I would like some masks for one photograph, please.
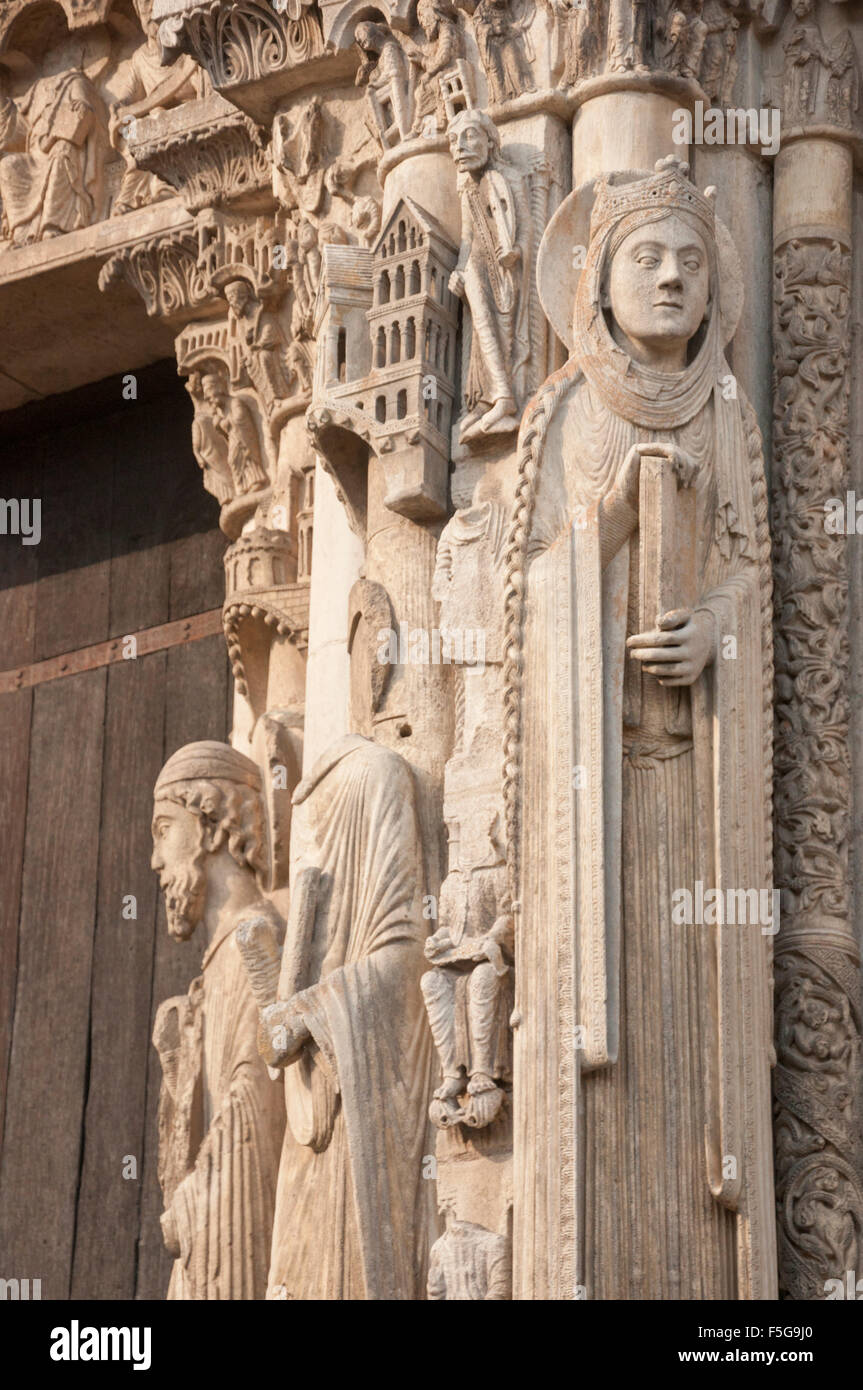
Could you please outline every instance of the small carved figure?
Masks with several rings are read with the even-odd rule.
[[[688,30],[688,18],[685,12],[680,8],[671,10],[666,24],[665,37],[665,65],[672,73],[681,74],[686,63],[686,50]]]
[[[565,25],[563,86],[574,86],[580,81],[594,74],[598,66],[602,42],[601,29],[601,16],[598,6],[583,0],[564,0],[562,11]]]
[[[413,84],[411,66],[402,46],[389,28],[382,23],[364,21],[356,27],[355,41],[361,55],[361,62],[356,77],[356,85],[366,86],[369,109],[374,123],[373,128],[382,144],[387,147],[407,138],[411,130],[411,89]]]
[[[726,105],[730,101],[736,72],[735,56],[739,21],[725,9],[724,5],[715,0],[714,7],[705,21],[707,27],[701,64],[701,84],[711,104]]]
[[[634,71],[645,74],[648,70],[648,40],[649,36],[647,0],[610,0],[608,24],[607,71]]]
[[[18,104],[7,94],[5,74],[0,70],[0,188],[4,236],[16,247],[86,227],[101,219],[106,213],[104,167],[108,153],[107,114],[101,97],[83,69],[82,45],[68,39],[47,53],[42,72]]]
[[[323,114],[321,97],[315,94],[309,103],[300,126],[297,168],[297,176],[302,182],[319,168],[323,153]]]
[[[425,50],[412,45],[411,57],[421,65],[421,73],[415,86],[412,134],[418,135],[424,132],[426,119],[434,117],[436,129],[446,124],[446,111],[440,86],[440,76],[453,67],[458,59],[463,56],[463,41],[457,14],[446,0],[419,0],[417,8],[417,20],[424,33],[426,44]]]
[[[203,95],[207,81],[203,71],[190,56],[183,53],[170,68],[162,65],[162,49],[158,37],[159,22],[152,18],[152,0],[136,0],[135,7],[146,37],[144,42],[119,69],[111,84],[112,105],[109,122],[110,143],[122,154],[126,168],[110,214],[114,217],[173,195],[173,190],[155,175],[138,168],[129,147],[128,134],[136,119],[148,116],[155,112],[172,108]]]
[[[505,1094],[500,1082],[511,1079],[509,1021],[512,1005],[513,920],[506,908],[507,881],[502,849],[493,826],[488,841],[497,853],[498,863],[466,870],[452,869],[442,885],[439,906],[440,927],[426,942],[426,957],[437,968],[421,978],[432,1033],[443,1071],[443,1083],[436,1089],[429,1114],[435,1124],[442,1129],[460,1122],[474,1128],[486,1126],[499,1114]],[[463,1106],[458,1103],[461,1096],[467,1096]]]
[[[216,417],[204,393],[201,372],[192,372],[184,385],[192,400],[194,411],[192,430],[192,444],[196,459],[202,470],[204,486],[222,504],[231,500],[234,494],[233,483],[227,457],[227,438],[216,422]]]
[[[498,130],[486,112],[470,110],[460,113],[449,126],[449,144],[459,175],[463,236],[458,261],[449,282],[451,292],[465,299],[471,314],[472,335],[465,399],[468,410],[460,425],[460,441],[465,442],[487,434],[505,433],[517,428],[517,407],[523,392],[530,353],[529,326],[529,280],[532,236],[528,177],[501,156]]]
[[[228,385],[225,371],[221,369],[202,373],[200,380],[201,393],[208,408],[209,419],[213,428],[223,436],[227,443],[227,462],[233,486],[233,496],[238,497],[267,486],[268,478],[261,461],[260,446],[256,427],[248,406],[240,397],[232,394]]]
[[[785,60],[784,87],[784,114],[789,119],[804,120],[815,115],[821,69],[827,66],[828,60],[818,24],[809,21],[813,12],[814,0],[792,0],[792,9],[796,22],[784,46]]]
[[[536,90],[526,50],[526,31],[533,19],[534,9],[532,4],[527,4],[518,20],[513,15],[510,0],[479,0],[472,17],[477,45],[487,80],[490,104],[498,104]]]
[[[308,348],[300,341],[292,339],[287,347],[285,355],[285,365],[291,388],[303,394],[309,393],[312,388],[313,371]]]
[[[374,245],[381,227],[381,206],[377,199],[371,196],[362,196],[355,199],[351,209],[351,227],[359,236],[366,246],[370,247]]]
[[[256,295],[247,280],[240,278],[225,285],[224,293],[229,307],[229,323],[238,357],[256,390],[265,413],[270,415],[276,403],[290,394],[290,386],[283,367],[286,345],[284,336],[275,313],[266,307]]]
[[[832,44],[827,56],[829,76],[827,84],[826,99],[828,119],[836,124],[851,127],[854,113],[859,110],[859,93],[860,79],[855,45],[850,31],[846,30]]]
[[[433,1245],[430,1257],[428,1281],[428,1299],[434,1301],[508,1301],[511,1297],[511,1253],[508,1239],[471,1222],[457,1220],[449,1209],[446,1215],[446,1231]]]

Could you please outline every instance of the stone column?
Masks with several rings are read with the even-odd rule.
[[[863,1250],[863,1190],[860,1143],[860,957],[852,926],[849,880],[852,787],[849,745],[848,539],[832,525],[826,505],[831,497],[845,500],[849,482],[849,378],[852,196],[852,148],[847,140],[802,135],[785,142],[776,162],[774,196],[774,412],[773,529],[776,626],[775,873],[781,892],[781,928],[775,943],[777,1065],[773,1081],[781,1288],[792,1299],[825,1298],[825,1281],[859,1269]]]
[[[351,528],[330,476],[318,462],[315,475],[314,526],[309,614],[309,645],[307,663],[307,700],[304,745],[304,766],[307,773],[326,747],[349,732],[350,685],[347,624],[349,594],[360,573],[364,553],[362,541]]]

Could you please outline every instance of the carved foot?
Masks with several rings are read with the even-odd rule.
[[[504,1092],[488,1076],[477,1073],[468,1084],[468,1100],[461,1114],[461,1121],[470,1127],[479,1128],[487,1126],[497,1117],[503,1104]]]
[[[458,1103],[458,1099],[465,1089],[465,1075],[461,1072],[457,1075],[445,1075],[441,1084],[434,1092],[434,1097],[429,1109],[429,1116],[435,1126],[442,1129],[451,1127],[462,1119],[462,1111]]]
[[[443,1100],[436,1098],[431,1103],[429,1109],[429,1118],[436,1127],[442,1129],[450,1128],[459,1123],[463,1117],[463,1111],[454,1099]]]
[[[460,437],[463,442],[483,435],[512,432],[518,429],[518,421],[515,414],[515,402],[512,397],[498,399],[491,408],[469,429],[462,428]]]
[[[470,438],[479,432],[479,428],[483,415],[482,409],[473,409],[465,416],[461,422],[459,430],[459,442],[463,443]]]

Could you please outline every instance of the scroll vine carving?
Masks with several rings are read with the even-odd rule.
[[[783,930],[777,940],[777,1064],[774,1087],[780,1275],[785,1294],[798,1299],[824,1298],[824,1282],[856,1267],[863,1250],[863,1187],[860,1180],[859,1099],[855,1091],[860,1052],[858,953],[847,921],[851,783],[848,744],[848,571],[844,536],[828,533],[824,503],[832,496],[844,497],[848,479],[848,374],[850,254],[837,240],[803,237],[787,241],[777,252],[775,294],[774,503],[776,638],[775,871],[782,890]]]
[[[323,42],[319,18],[310,11],[310,0],[290,0],[278,10],[255,0],[242,0],[230,6],[208,4],[179,17],[164,20],[160,28],[160,39],[166,48],[186,49],[205,70],[217,89],[254,81],[286,68],[298,66],[323,53]]]
[[[198,265],[198,240],[194,230],[180,234],[169,232],[155,236],[115,254],[103,266],[99,276],[99,287],[103,292],[114,284],[124,279],[143,299],[148,316],[175,317],[198,307],[211,297],[205,278]]]

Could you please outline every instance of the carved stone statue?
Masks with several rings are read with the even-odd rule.
[[[595,73],[599,62],[601,43],[601,17],[598,6],[579,0],[571,0],[563,10],[565,25],[563,86],[572,86]]]
[[[47,52],[41,74],[17,104],[7,93],[4,71],[0,70],[0,197],[2,201],[3,235],[16,247],[82,228],[100,220],[106,213],[104,167],[109,148],[106,111],[103,100],[83,69],[83,45],[70,38]]]
[[[307,816],[308,844],[292,884],[291,913],[277,987],[261,1013],[263,1054],[270,1065],[284,1069],[288,1122],[281,1159],[268,1297],[272,1299],[411,1299],[420,1297],[433,1226],[433,1184],[422,1179],[422,1155],[427,1152],[426,1115],[431,1079],[431,1048],[419,985],[426,932],[421,899],[422,851],[418,835],[412,774],[400,756],[352,734],[326,751],[294,793],[295,813]]]
[[[836,124],[851,127],[855,113],[859,110],[860,76],[855,45],[851,32],[846,30],[831,44],[827,57],[829,73],[826,92],[826,103],[828,118]]]
[[[221,492],[230,487],[230,497],[240,497],[267,486],[269,480],[261,459],[261,448],[257,429],[249,407],[242,398],[231,393],[226,370],[221,364],[213,364],[210,369],[193,375],[188,388],[195,402],[196,414],[193,438],[197,457],[211,491],[222,500]],[[222,461],[227,465],[227,476]]]
[[[422,64],[421,74],[416,82],[412,133],[416,135],[424,132],[426,119],[432,115],[438,128],[446,125],[446,110],[440,86],[440,76],[454,66],[457,60],[463,56],[463,40],[457,14],[446,0],[418,0],[417,19],[425,38],[425,48],[417,50]]]
[[[607,70],[648,72],[648,15],[647,0],[610,0],[608,26]]]
[[[827,65],[827,55],[818,24],[811,20],[815,0],[792,0],[791,6],[795,21],[785,45],[784,105],[783,110],[787,120],[805,121],[815,114],[822,67]]]
[[[525,32],[533,18],[534,8],[532,4],[526,5],[518,19],[513,14],[511,0],[479,0],[472,17],[477,46],[486,76],[490,104],[498,104],[535,90],[535,84],[525,49]]]
[[[185,996],[164,1000],[156,1015],[154,1039],[164,1071],[159,1114],[159,1173],[165,1205],[162,1227],[167,1248],[176,1257],[168,1297],[174,1299],[260,1299],[264,1297],[275,1199],[276,1177],[284,1114],[280,1089],[269,1077],[257,1049],[257,1008],[236,940],[241,931],[255,930],[277,951],[285,928],[273,905],[262,896],[258,881],[265,870],[266,843],[260,773],[253,762],[224,743],[202,742],[187,745],[169,758],[157,780],[154,795],[152,864],[164,889],[169,931],[183,941],[202,925],[207,941],[201,972]]]
[[[450,122],[449,143],[459,176],[458,185],[462,211],[462,241],[456,266],[450,278],[449,289],[466,300],[471,316],[471,344],[465,395],[467,411],[460,424],[460,440],[464,443],[483,435],[506,433],[518,428],[517,409],[525,389],[530,350],[529,304],[532,228],[528,177],[500,155],[500,139],[496,126],[485,112],[467,109]]]
[[[728,12],[721,0],[714,0],[714,7],[709,17],[705,16],[707,28],[702,60],[700,81],[710,102],[717,105],[726,105],[731,102],[736,71],[736,51],[739,20]]]
[[[426,956],[435,968],[423,976],[422,987],[443,1076],[432,1101],[430,1116],[439,1129],[462,1123],[471,1128],[484,1128],[498,1116],[511,1078],[510,1016],[512,1009],[513,925],[503,837],[503,808],[499,792],[500,749],[503,729],[502,631],[507,513],[491,474],[478,480],[471,506],[460,508],[444,529],[439,542],[431,595],[440,603],[441,636],[449,638],[455,690],[456,745],[445,776],[444,815],[450,834],[449,870],[440,891],[437,929],[426,943]]]
[[[448,1211],[446,1232],[435,1242],[431,1252],[428,1281],[428,1298],[432,1301],[506,1301],[510,1299],[512,1282],[508,1239],[473,1223],[457,1220]]]
[[[237,358],[257,392],[264,414],[270,414],[277,403],[289,395],[291,388],[284,369],[286,347],[285,338],[275,313],[258,298],[248,280],[240,278],[229,282],[223,290],[227,301],[232,346],[236,349]]]
[[[389,28],[381,23],[364,21],[356,26],[355,41],[361,55],[361,62],[356,77],[356,84],[367,87],[367,100],[372,123],[372,128],[385,148],[409,137],[412,123],[411,116],[413,71],[403,47]]]
[[[110,142],[122,153],[126,166],[121,185],[112,205],[111,215],[116,216],[173,194],[173,190],[154,175],[137,167],[125,138],[132,122],[155,112],[172,108],[202,95],[206,79],[203,72],[189,55],[181,55],[173,65],[167,68],[162,65],[162,51],[158,36],[159,23],[152,18],[152,0],[136,0],[136,10],[146,37],[144,42],[120,68],[109,89],[113,103],[109,123]]]
[[[769,1298],[777,1296],[770,1111],[769,864],[772,669],[769,541],[760,439],[752,411],[739,396],[724,398],[724,349],[740,310],[739,271],[729,237],[681,165],[661,161],[652,177],[610,176],[597,182],[586,262],[578,280],[573,329],[557,321],[574,348],[568,364],[542,387],[523,423],[508,569],[506,795],[516,901],[518,1010],[514,1086],[516,1163],[525,1175],[516,1297],[571,1297],[574,1282],[585,1284],[588,1298]],[[579,213],[591,190],[579,190],[560,209],[559,288]],[[727,915],[672,910],[702,883],[729,905]],[[583,1245],[576,1242],[575,1192],[585,1183]]]
[[[436,1090],[430,1112],[433,1122],[441,1128],[460,1122],[474,1128],[484,1127],[498,1115],[505,1095],[501,1082],[511,1080],[509,1021],[512,1005],[513,920],[508,907],[508,890],[504,852],[501,840],[498,814],[486,829],[486,863],[452,868],[442,887],[439,906],[440,927],[426,943],[426,957],[437,968],[422,977],[424,998],[443,1073],[443,1082]]]

